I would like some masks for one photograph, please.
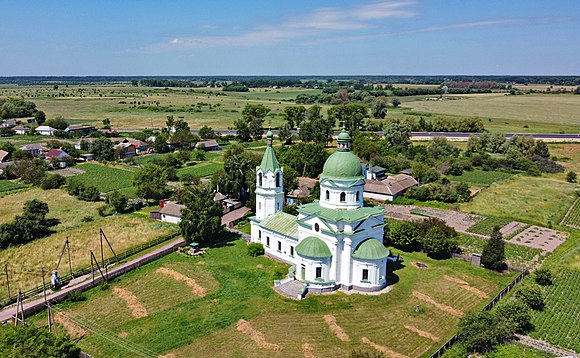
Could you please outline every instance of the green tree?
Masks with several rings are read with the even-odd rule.
[[[103,126],[103,129],[111,129],[111,123],[109,118],[105,118],[105,120],[104,118],[102,122]]]
[[[90,150],[93,155],[95,160],[102,161],[110,161],[114,159],[114,144],[109,139],[105,138],[98,138],[91,144]]]
[[[34,158],[35,159],[16,160],[9,170],[11,174],[19,178],[26,183],[30,184],[39,185],[43,182],[46,175],[48,169],[48,165],[45,160]]]
[[[448,141],[446,137],[434,137],[431,141],[426,147],[427,153],[430,157],[437,159],[448,157],[453,156],[451,157],[456,157],[459,153],[459,148],[454,145]]]
[[[106,199],[107,203],[113,207],[117,213],[122,213],[126,210],[127,204],[127,197],[116,190],[113,191],[107,194]]]
[[[449,231],[440,226],[434,226],[430,228],[420,240],[423,250],[429,254],[435,256],[451,252],[457,250],[458,246],[457,234],[453,235],[449,235]]]
[[[529,283],[524,284],[518,289],[516,291],[515,296],[531,308],[535,310],[542,310],[545,304],[544,292],[542,287],[535,283],[527,282]]]
[[[504,267],[505,253],[505,243],[502,236],[499,226],[495,226],[492,231],[491,237],[487,242],[482,252],[481,259],[481,264],[485,267],[492,270],[499,270]]]
[[[53,189],[57,189],[66,184],[66,178],[61,175],[57,174],[47,174],[43,179],[40,185],[41,188],[45,190]]]
[[[31,326],[15,325],[10,324],[0,327],[0,356],[5,357],[37,357],[42,358],[49,357],[76,358],[80,356],[80,348],[77,347],[66,333],[62,333],[56,336],[47,330]]]
[[[534,273],[534,278],[536,283],[542,286],[545,286],[553,284],[552,283],[553,278],[552,274],[550,270],[545,268],[538,268]]]
[[[351,102],[349,103],[340,104],[332,107],[328,110],[328,119],[334,123],[342,123],[352,136],[364,127],[365,123],[365,120],[369,118],[369,109],[366,104],[359,102]]]
[[[42,125],[46,120],[46,116],[45,112],[38,110],[40,111],[36,111],[36,112],[34,115],[35,120],[37,124]]]
[[[50,119],[45,122],[46,125],[59,130],[63,130],[67,128],[68,127],[68,123],[66,122],[62,116],[57,116],[56,118]]]
[[[526,329],[530,327],[531,323],[531,311],[529,307],[523,302],[519,300],[509,300],[509,301],[498,304],[495,309],[495,314],[503,317],[515,325],[516,332],[523,333]]]
[[[49,235],[53,233],[52,227],[59,223],[59,219],[47,219],[46,216],[49,212],[48,204],[36,199],[25,201],[24,205],[22,215],[16,216],[12,222],[0,225],[0,248],[5,248],[11,245],[20,245]]]
[[[291,143],[292,135],[291,128],[290,124],[287,123],[282,126],[282,127],[279,131],[279,132],[278,136],[281,142]]]
[[[216,135],[215,134],[214,130],[212,128],[205,125],[199,130],[199,136],[203,139],[214,139]]]
[[[324,144],[332,140],[332,130],[335,125],[334,119],[330,118],[324,119],[321,113],[321,106],[315,105],[308,108],[306,112],[306,118],[299,132],[300,139],[305,142],[312,142]]]
[[[385,127],[384,133],[384,137],[388,148],[398,147],[403,148],[409,147],[410,143],[411,131],[409,127],[404,124],[394,122]]]
[[[247,123],[250,133],[250,134],[255,141],[262,139],[263,129],[263,123],[267,115],[271,110],[262,104],[246,104],[242,112],[242,119]]]
[[[408,250],[416,250],[418,246],[419,233],[417,224],[415,222],[407,221],[397,221],[388,225],[388,235],[386,235],[387,240],[387,244],[392,245],[396,247]]]
[[[577,174],[573,171],[569,171],[568,173],[567,171],[566,178],[567,182],[574,183],[576,183],[577,179]]]
[[[482,312],[470,313],[460,320],[458,328],[458,335],[459,341],[469,352],[485,352],[491,350],[494,346],[507,340],[515,330],[515,325],[502,316],[492,314],[490,311],[480,311]]]
[[[146,199],[152,199],[159,200],[165,198],[169,194],[169,190],[166,185],[167,181],[167,174],[163,167],[153,164],[148,163],[143,165],[137,170],[135,171],[133,179],[133,186],[136,187],[138,196]]]
[[[300,128],[301,124],[305,119],[306,115],[306,110],[304,106],[288,106],[284,108],[284,117],[291,129]]]
[[[281,148],[278,154],[278,158],[285,171],[289,166],[298,173],[298,176],[306,176],[312,178],[317,177],[322,171],[325,162],[329,155],[324,149],[324,145],[320,144],[306,143],[299,143],[292,146]]]
[[[252,139],[250,128],[247,122],[243,119],[239,119],[234,122],[234,127],[236,131],[238,139],[241,142],[250,142]]]
[[[294,190],[294,189],[298,188],[298,173],[291,167],[289,166],[284,168],[283,177],[283,185],[285,193],[287,194]]]
[[[212,177],[212,186],[222,193],[231,195],[241,200],[246,200],[251,193],[252,185],[255,181],[255,169],[259,162],[258,158],[246,151],[240,146],[235,146],[225,152],[224,157],[224,171],[218,173]]]
[[[377,98],[372,102],[371,107],[371,109],[373,117],[377,119],[383,119],[386,117],[387,113],[387,108],[388,108],[387,104],[385,100],[381,98]]]
[[[223,213],[223,209],[219,203],[214,200],[214,191],[207,185],[195,185],[186,187],[182,196],[182,203],[186,206],[182,211],[182,216],[179,225],[184,239],[189,243],[194,242],[208,244],[217,241],[222,230],[221,217]]]
[[[391,100],[391,104],[392,104],[394,108],[398,108],[401,103],[399,99],[398,98],[394,98]]]

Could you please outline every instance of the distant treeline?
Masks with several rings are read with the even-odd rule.
[[[203,83],[221,82],[230,84],[237,83],[250,87],[291,86],[298,86],[307,83],[329,84],[338,81],[352,83],[353,81],[365,84],[419,84],[439,85],[443,83],[462,82],[486,82],[509,83],[538,84],[549,84],[561,86],[580,86],[580,76],[531,76],[521,75],[517,76],[501,75],[482,76],[472,75],[409,76],[405,75],[392,76],[388,75],[382,76],[378,75],[360,76],[336,75],[338,76],[77,76],[24,76],[0,77],[0,83],[5,84],[36,85],[106,83],[110,83],[157,80],[168,81],[176,86],[170,86],[162,85],[162,87],[194,87],[199,86]]]

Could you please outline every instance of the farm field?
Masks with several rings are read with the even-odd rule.
[[[398,353],[414,357],[426,356],[453,334],[460,314],[483,307],[491,297],[514,278],[516,274],[502,275],[476,268],[460,260],[433,260],[420,253],[403,253],[405,261],[390,274],[393,291],[379,296],[348,295],[342,294],[311,296],[302,301],[287,300],[271,289],[275,275],[287,272],[285,266],[263,257],[251,258],[246,253],[246,244],[239,240],[209,250],[204,257],[194,258],[172,254],[120,277],[106,291],[99,288],[89,291],[87,301],[58,305],[55,310],[75,322],[85,323],[103,333],[124,343],[130,342],[152,355],[171,354],[175,357],[206,356],[245,356],[260,357],[283,356],[303,356],[306,349],[315,355],[347,356],[352,349],[374,350],[366,343],[371,342]],[[97,356],[122,357],[132,355],[122,348],[90,332],[78,342],[84,350]],[[453,282],[453,278],[464,280],[488,298],[481,297]],[[46,312],[32,318],[39,325],[45,325]],[[419,268],[412,264],[418,261],[427,264],[428,268]],[[444,304],[438,308],[424,299]],[[427,339],[416,331],[429,332]],[[333,333],[337,327],[342,328],[342,333]],[[420,307],[419,313],[414,312],[416,305]]]
[[[484,126],[491,131],[504,131],[509,127],[513,128],[511,132],[519,133],[532,132],[561,132],[576,133],[580,132],[580,124],[578,120],[580,113],[580,97],[572,95],[521,95],[515,96],[493,93],[491,94],[451,95],[447,97],[460,99],[455,100],[433,101],[416,100],[407,102],[403,100],[403,106],[407,106],[416,111],[463,116],[475,116],[484,118]],[[519,130],[513,131],[519,126]],[[486,119],[491,118],[491,122]]]
[[[580,229],[580,199],[576,199],[576,200],[569,210],[562,222],[564,225],[575,228]]]
[[[91,249],[97,256],[100,251],[99,228],[103,229],[115,251],[120,252],[154,238],[174,232],[177,229],[173,225],[131,215],[103,217],[95,216],[93,221],[81,222],[79,217],[76,225],[69,227],[65,230],[60,230],[50,236],[30,242],[24,245],[0,250],[0,264],[8,264],[10,280],[10,285],[13,292],[19,288],[23,290],[30,289],[41,284],[40,270],[43,265],[48,273],[55,268],[65,241],[68,237],[71,248],[71,259],[73,271],[90,265],[90,253]],[[6,283],[4,279],[0,283],[0,298],[6,298]],[[60,266],[61,272],[68,272],[68,262],[66,256]],[[105,258],[113,256],[110,250],[105,248]]]
[[[498,171],[494,171],[475,170],[471,171],[465,171],[459,176],[448,176],[449,180],[453,181],[464,182],[472,186],[485,187],[497,182],[499,182],[510,178],[514,176],[514,174]]]
[[[7,180],[0,180],[0,195],[4,195],[12,191],[23,189],[28,187],[27,185]]]
[[[96,164],[88,163],[79,165],[75,168],[82,169],[85,173],[72,177],[68,180],[81,181],[85,184],[94,186],[101,192],[106,193],[115,190],[127,188],[132,186],[132,181],[133,173],[127,170]]]
[[[535,327],[534,331],[530,334],[532,337],[545,340],[560,347],[580,351],[580,326],[578,323],[578,318],[580,314],[580,291],[578,288],[580,285],[580,272],[571,270],[563,270],[556,275],[552,286],[545,286],[545,293],[546,305],[543,311],[534,311],[532,318],[532,323]]]
[[[462,211],[488,216],[507,218],[517,221],[544,226],[548,226],[549,223],[555,224],[560,222],[566,212],[575,199],[575,191],[578,185],[547,178],[520,176],[505,181],[499,184],[493,184],[488,188],[480,192],[471,202],[459,205]]]
[[[200,162],[193,166],[184,167],[177,170],[177,175],[181,178],[185,174],[191,174],[198,178],[208,177],[212,175],[219,170],[223,169],[224,165],[223,163],[207,162]]]
[[[548,145],[551,155],[558,158],[558,163],[564,166],[565,170],[563,173],[551,174],[550,177],[554,177],[561,180],[565,180],[567,171],[573,171],[580,175],[580,144],[576,143],[550,143]]]
[[[490,236],[495,226],[499,226],[501,228],[511,222],[511,220],[507,219],[491,217],[488,217],[483,220],[477,223],[468,229],[468,231],[473,233]]]

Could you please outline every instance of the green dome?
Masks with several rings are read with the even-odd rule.
[[[273,133],[271,130],[267,132],[266,136],[269,140],[269,138],[273,138]]]
[[[382,243],[375,239],[371,238],[360,243],[353,253],[352,257],[358,259],[369,260],[373,260],[382,259],[389,256],[390,252]]]
[[[332,256],[330,249],[328,247],[321,239],[312,236],[308,237],[299,243],[296,247],[296,251],[300,256],[304,256],[316,258],[326,258]]]
[[[335,151],[326,161],[323,168],[323,172],[321,177],[345,178],[362,177],[362,167],[358,157],[349,151]]]
[[[349,141],[351,140],[350,135],[349,135],[344,128],[338,136],[338,140],[345,141]]]

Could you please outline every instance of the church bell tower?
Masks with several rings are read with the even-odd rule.
[[[279,211],[283,211],[284,200],[283,177],[283,171],[278,162],[274,151],[272,147],[273,134],[270,130],[266,135],[267,139],[267,147],[260,165],[256,169],[256,219],[262,220]]]

